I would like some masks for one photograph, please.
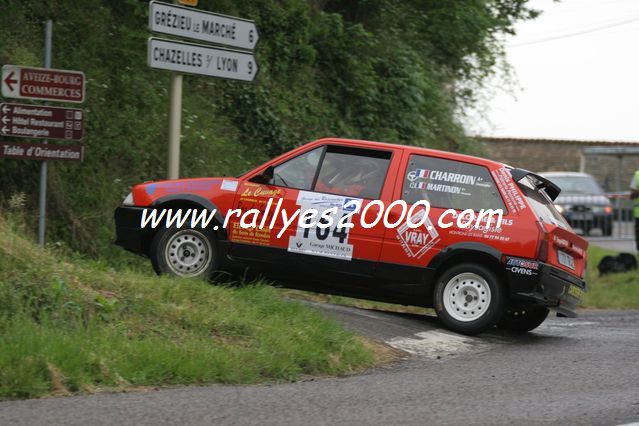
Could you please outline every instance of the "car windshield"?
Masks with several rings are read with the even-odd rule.
[[[567,175],[563,176],[545,176],[561,189],[562,194],[603,194],[602,190],[596,182],[591,176],[570,176]]]

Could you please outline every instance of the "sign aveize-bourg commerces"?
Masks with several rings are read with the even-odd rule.
[[[3,65],[2,69],[1,90],[2,96],[9,98],[40,100],[61,102],[82,103],[85,98],[85,74],[77,71],[15,66],[17,65]]]

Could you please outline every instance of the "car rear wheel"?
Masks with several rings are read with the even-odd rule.
[[[218,260],[214,236],[207,229],[173,228],[159,230],[154,237],[150,249],[150,255],[154,269],[157,274],[167,274],[181,277],[198,278],[209,278],[218,265]]]
[[[434,298],[437,315],[446,327],[456,332],[470,335],[479,333],[495,325],[502,315],[505,307],[505,292],[502,284],[496,274],[489,269],[481,265],[473,263],[465,263],[453,267],[444,272],[439,278],[435,290]]]
[[[506,330],[520,332],[527,332],[536,328],[544,322],[550,312],[548,308],[541,306],[535,306],[531,307],[509,307],[497,324],[497,327]]]

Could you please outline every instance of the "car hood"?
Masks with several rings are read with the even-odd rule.
[[[212,178],[195,178],[175,180],[148,182],[136,185],[132,189],[135,205],[140,206],[146,206],[166,197],[175,196],[186,194],[196,195],[209,200],[222,193],[230,194],[234,194],[237,186],[237,179],[233,178],[222,178],[214,177]]]
[[[611,206],[610,200],[606,196],[599,194],[560,194],[554,201],[555,204],[564,205],[576,205],[599,206]]]

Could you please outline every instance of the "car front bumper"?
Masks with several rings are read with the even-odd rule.
[[[119,206],[115,211],[114,216],[116,232],[116,239],[115,244],[135,253],[139,254],[148,255],[148,247],[151,237],[151,233],[148,229],[144,229],[140,227],[141,221],[142,213],[146,208],[142,207],[124,206]]]
[[[583,299],[586,288],[585,281],[569,273],[554,266],[541,262],[528,261],[532,266],[537,265],[536,269],[530,268],[513,267],[508,265],[508,260],[513,258],[506,258],[506,273],[509,286],[511,299],[525,303],[539,304],[555,310],[558,314],[569,317],[577,317],[576,309]]]

